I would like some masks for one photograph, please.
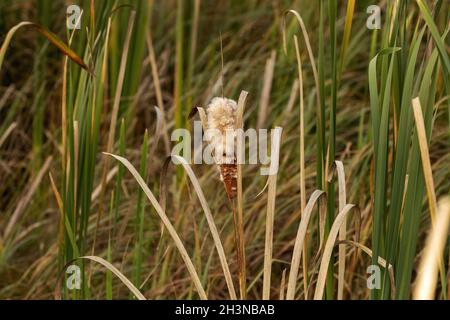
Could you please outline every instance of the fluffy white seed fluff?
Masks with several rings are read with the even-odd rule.
[[[235,101],[231,99],[219,97],[214,97],[206,109],[207,114],[208,134],[210,143],[214,149],[214,157],[217,164],[234,163],[235,155],[235,133],[236,113],[237,105]]]
[[[237,105],[235,101],[227,98],[215,97],[210,103],[207,108],[208,126],[209,129],[216,129],[224,133],[228,129],[234,129],[235,127],[236,113]]]

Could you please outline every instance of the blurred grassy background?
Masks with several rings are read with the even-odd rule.
[[[130,0],[104,1],[75,1],[83,10],[80,29],[73,33],[65,26],[67,1],[1,1],[0,6],[0,38],[2,43],[9,29],[22,21],[34,21],[54,32],[80,56],[95,76],[81,69],[32,29],[19,29],[9,46],[0,72],[0,298],[51,299],[63,266],[80,255],[95,254],[111,262],[149,298],[198,298],[195,290],[173,243],[140,189],[123,167],[101,155],[102,150],[124,155],[136,166],[156,196],[160,189],[160,174],[172,142],[167,141],[173,129],[192,126],[188,115],[193,107],[206,106],[212,97],[221,95],[220,34],[223,42],[223,94],[236,100],[241,90],[249,91],[244,119],[246,127],[284,127],[277,186],[271,298],[278,298],[283,271],[288,271],[300,214],[300,158],[297,68],[292,36],[300,31],[294,18],[287,19],[288,52],[283,52],[281,29],[285,10],[296,9],[305,22],[319,73],[320,96],[316,95],[316,85],[304,39],[300,37],[305,107],[305,178],[307,199],[314,189],[326,189],[324,164],[329,166],[333,159],[344,161],[347,183],[347,202],[356,204],[362,211],[361,242],[401,269],[396,275],[398,298],[409,298],[417,263],[430,222],[412,115],[400,116],[418,94],[426,111],[431,163],[437,197],[450,191],[450,142],[448,98],[448,37],[443,37],[444,52],[438,52],[429,27],[415,1],[357,1],[349,15],[349,1],[251,1],[191,0],[150,1]],[[226,285],[203,212],[193,191],[181,173],[171,165],[167,179],[166,211],[189,253],[210,299],[228,298]],[[244,166],[244,214],[249,298],[261,299],[267,193],[257,196],[267,182],[257,166]],[[195,165],[194,170],[202,186],[220,232],[232,273],[236,275],[231,207],[222,188],[217,188],[219,175],[213,166]],[[131,298],[126,288],[99,265],[79,262],[84,272],[83,291],[65,294],[67,298]],[[366,270],[371,260],[359,252],[347,266],[344,298],[367,299]],[[373,127],[368,70],[370,60],[387,47],[401,47],[401,52],[382,56],[377,70],[380,96],[378,120],[385,123],[386,137]],[[449,9],[448,1],[425,1],[440,36],[448,29]],[[318,218],[314,218],[309,237],[309,278],[313,286],[319,263],[313,259],[318,248]],[[382,7],[382,29],[377,31],[366,29],[367,7],[373,3]],[[402,218],[405,174],[416,184],[408,188],[406,205],[413,202]],[[275,61],[269,96],[263,94],[264,80],[270,70],[270,61]],[[158,126],[154,105],[162,109],[167,137]],[[327,298],[336,298],[331,270],[327,284]],[[390,298],[387,277],[382,289],[371,297]],[[60,209],[48,176],[51,172],[62,200]],[[387,150],[383,156],[374,146],[374,138],[385,139],[378,144]],[[295,297],[304,297],[301,272]],[[374,172],[382,169],[387,181],[378,181]],[[448,271],[448,246],[443,260]],[[446,297],[446,291],[439,289],[438,298]],[[336,212],[330,210],[329,228]],[[336,206],[330,195],[328,208]],[[321,126],[317,110],[323,113]],[[355,233],[349,222],[349,235]],[[374,239],[373,230],[381,232]]]

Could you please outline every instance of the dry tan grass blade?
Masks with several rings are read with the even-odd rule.
[[[257,129],[261,129],[265,126],[267,118],[269,106],[270,94],[273,78],[276,59],[276,51],[272,50],[270,57],[266,61],[265,69],[264,74],[263,87],[261,95],[258,115],[257,124]]]
[[[191,259],[188,254],[181,240],[169,219],[149,188],[146,184],[143,179],[131,163],[126,159],[122,157],[112,154],[108,153],[103,154],[113,157],[122,163],[130,172],[136,180],[157,212],[172,238],[176,246],[180,253],[182,258],[185,263],[190,275],[197,290],[201,299],[206,300],[207,298],[206,294],[202,286],[198,275],[193,264]]]
[[[139,300],[147,300],[139,290],[132,284],[130,280],[123,275],[116,267],[109,262],[100,257],[96,256],[83,256],[69,262],[63,269],[63,272],[70,265],[74,262],[81,259],[85,259],[94,261],[102,265],[116,275]],[[61,285],[61,281],[65,278],[61,275],[59,279],[57,287],[56,287],[54,295],[56,300],[61,300],[61,291],[60,289]]]
[[[58,236],[58,240],[59,244],[62,244],[64,240],[64,211],[63,202],[59,192],[57,188],[53,178],[51,172],[49,172],[49,177],[51,185],[51,187],[55,197],[60,213],[60,218]]]
[[[216,226],[208,204],[205,197],[198,180],[191,168],[184,158],[176,155],[172,155],[172,159],[176,159],[183,167],[186,171],[194,187],[196,193],[198,197],[203,209],[217,250],[222,267],[224,275],[226,281],[230,296],[231,300],[236,300],[237,298],[231,275],[226,257],[220,238],[219,232]]]
[[[204,108],[200,107],[197,108],[197,109],[199,113],[200,118],[203,129],[204,130],[206,131],[208,129],[207,120],[207,116],[205,111]]]
[[[315,190],[311,196],[308,202],[302,215],[300,223],[298,229],[293,251],[293,253],[290,270],[288,281],[286,299],[289,300],[293,300],[294,298],[297,279],[299,269],[303,246],[304,240],[306,236],[308,226],[312,213],[314,206],[320,198],[322,202],[319,208],[325,208],[326,199],[326,195],[324,191],[319,190]]]
[[[412,107],[414,112],[414,116],[417,130],[417,134],[420,148],[423,171],[426,185],[427,195],[429,203],[430,213],[432,223],[434,224],[435,220],[437,204],[433,179],[429,154],[428,146],[424,124],[422,110],[419,98],[417,97],[412,100]]]
[[[10,235],[12,231],[14,226],[15,226],[25,210],[27,206],[30,202],[33,196],[41,182],[44,175],[48,170],[52,161],[52,156],[49,156],[46,160],[36,176],[25,193],[20,199],[17,206],[8,222],[6,227],[2,239],[4,243]]]
[[[93,191],[91,195],[91,202],[95,203],[94,202],[96,198],[97,199],[100,196],[102,187],[102,183],[100,182]],[[106,177],[106,183],[109,183],[114,177],[117,173],[119,168],[118,166],[114,166],[108,173]]]
[[[299,82],[296,78],[292,86],[289,98],[286,109],[286,113],[289,114],[291,113],[295,103],[299,89]],[[290,119],[289,117],[285,117],[284,119],[286,122]]]
[[[413,294],[413,299],[427,300],[434,299],[438,271],[448,234],[450,219],[450,198],[446,197],[439,202],[439,205],[436,218],[436,222],[432,230],[428,236],[426,244],[418,270],[417,278]]]
[[[342,161],[336,161],[334,162],[331,174],[328,178],[328,182],[331,182],[336,171],[338,179],[338,184],[339,212],[343,210],[343,209],[346,204],[346,188],[344,167]],[[346,250],[345,246],[339,246],[339,255],[338,262],[339,260],[338,279],[338,291],[337,296],[338,300],[342,300],[344,287],[345,263]],[[346,225],[346,220],[345,217],[339,232],[339,241],[345,240],[347,230]]]
[[[285,12],[283,20],[283,26],[282,31],[284,52],[287,53],[286,30],[286,19],[289,14],[293,14],[296,18],[301,28],[303,36],[305,40],[309,58],[311,63],[316,89],[317,101],[320,101],[320,97],[318,75],[314,57],[309,38],[308,33],[304,24],[303,20],[298,12],[294,10],[289,10]]]
[[[165,125],[164,122],[164,115],[162,111],[159,107],[155,106],[154,107],[154,108],[156,116],[156,121],[154,139],[150,151],[150,157],[152,158],[156,153],[156,151],[161,134],[161,132],[164,132]],[[170,150],[169,152],[166,154],[170,154]]]
[[[156,99],[159,109],[161,113],[162,126],[162,130],[164,139],[164,144],[166,153],[169,154],[170,152],[170,142],[167,129],[167,124],[166,119],[164,102],[163,102],[161,86],[160,82],[159,75],[153,43],[151,32],[149,30],[146,37],[146,41],[149,53],[150,62],[152,77],[154,83]]]
[[[356,230],[359,230],[360,218],[360,214],[359,210],[355,205],[351,204],[346,204],[343,209],[339,213],[336,218],[332,226],[327,239],[324,249],[321,262],[315,291],[314,296],[314,300],[321,300],[323,296],[327,274],[328,268],[330,261],[334,245],[342,224],[346,218],[348,213],[352,210],[354,210],[357,218],[354,223],[357,223]]]
[[[300,196],[301,214],[302,216],[305,209],[306,203],[305,160],[304,133],[304,105],[303,82],[303,77],[301,57],[298,42],[298,38],[294,34],[294,41],[297,64],[298,73],[299,91],[299,97],[300,117],[299,121],[300,125]],[[302,265],[303,273],[303,280],[305,296],[305,301],[307,298],[308,287],[307,278],[308,271],[307,242],[306,237],[303,246],[303,261]]]
[[[308,33],[305,26],[304,22],[301,16],[297,11],[293,10],[289,10],[284,13],[283,20],[282,34],[283,42],[283,48],[286,55],[287,53],[286,28],[286,22],[288,14],[293,14],[297,20],[302,32],[308,53],[309,58],[311,65],[312,70],[316,89],[316,96],[317,102],[319,105],[320,97],[320,90],[318,74],[315,62],[314,56],[310,42]],[[317,116],[321,117],[320,111]],[[323,119],[320,119],[320,123],[324,121]],[[322,162],[322,168],[324,165]],[[324,167],[327,168],[327,166]]]
[[[13,130],[17,127],[17,123],[15,122],[13,122],[5,131],[3,135],[0,138],[0,147],[1,147]]]
[[[269,175],[268,192],[266,226],[265,242],[264,261],[263,288],[263,292],[262,296],[263,300],[270,300],[270,291],[271,277],[272,263],[273,241],[273,230],[274,220],[275,204],[277,181],[277,175]]]
[[[371,258],[372,256],[372,250],[367,247],[361,243],[350,240],[343,240],[338,242],[336,245],[342,246],[346,245],[350,245],[362,250],[364,252]],[[387,268],[389,274],[391,293],[391,299],[395,299],[396,293],[395,280],[394,275],[394,271],[393,267],[390,263]],[[378,257],[378,264],[382,266],[382,267],[386,269],[387,264],[386,260],[379,256]]]
[[[132,31],[133,29],[136,12],[132,9],[128,22],[128,26],[122,54],[120,62],[119,72],[118,76],[116,89],[114,97],[113,108],[112,108],[110,124],[106,149],[107,152],[112,152],[115,137],[116,127],[121,97],[125,74],[128,54],[130,45]],[[105,160],[103,176],[102,182],[106,179],[106,174],[109,168],[109,162],[107,157]],[[105,183],[103,183],[103,184],[105,188]]]
[[[239,164],[243,161],[238,161],[237,168],[237,201],[236,205],[237,209],[237,226],[238,242],[240,258],[239,260],[240,266],[240,275],[239,279],[240,287],[240,295],[241,299],[246,299],[246,268],[245,251],[244,232],[243,209],[243,197],[242,174],[242,164]],[[238,101],[236,115],[236,129],[243,129],[243,116],[245,105],[246,98],[249,92],[243,90],[240,94]],[[238,160],[241,154],[245,154],[241,151],[246,146],[241,146],[238,141],[237,146],[237,154]]]
[[[285,298],[286,280],[286,269],[283,269],[281,281],[280,286],[279,300],[284,300]]]
[[[435,227],[436,214],[437,208],[437,203],[434,183],[430,160],[428,145],[421,104],[418,96],[412,100],[412,105],[416,126],[421,158],[422,162],[422,166],[426,187],[430,214],[432,226]],[[446,280],[446,274],[442,256],[441,255],[439,265],[441,280],[444,283]]]

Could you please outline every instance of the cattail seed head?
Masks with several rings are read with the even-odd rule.
[[[237,105],[235,101],[227,98],[215,97],[208,106],[206,110],[207,114],[207,124],[209,136],[209,142],[212,146],[214,150],[214,157],[215,161],[219,167],[220,176],[225,185],[225,187],[228,197],[231,199],[236,196],[236,189],[237,169],[235,151],[235,136],[236,114]]]

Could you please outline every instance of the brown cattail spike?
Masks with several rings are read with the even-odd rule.
[[[237,167],[236,163],[232,164],[221,164],[220,167],[221,180],[224,182],[225,188],[227,195],[230,200],[234,199],[236,197],[237,187]]]

